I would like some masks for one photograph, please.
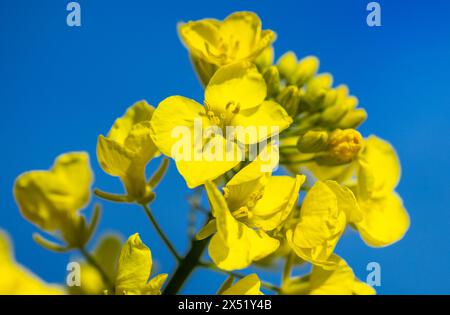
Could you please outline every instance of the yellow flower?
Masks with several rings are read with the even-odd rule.
[[[244,277],[229,287],[224,289],[220,294],[223,295],[264,295],[260,290],[261,282],[257,274],[251,274]]]
[[[117,119],[106,137],[100,135],[98,139],[97,150],[97,154],[98,160],[103,170],[110,175],[120,177],[129,196],[136,200],[141,200],[146,198],[150,193],[150,188],[146,181],[145,172],[145,168],[148,162],[153,158],[158,155],[158,151],[151,138],[150,133],[150,120],[155,109],[145,101],[139,101],[130,107],[122,117]]]
[[[267,231],[275,230],[285,220],[291,212],[298,198],[299,190],[305,179],[304,175],[298,175],[294,178],[287,176],[271,176],[270,172],[262,173],[259,159],[245,167],[239,172],[228,182],[224,188],[224,195],[229,209],[234,217],[242,221],[246,222],[249,226]]]
[[[311,274],[303,277],[288,280],[286,284],[283,285],[282,292],[284,294],[300,294],[323,295],[371,295],[375,294],[375,290],[370,286],[356,278],[352,270],[343,259],[334,254],[329,260],[334,262],[336,268],[332,270],[328,270],[318,266],[313,266]]]
[[[286,234],[287,240],[290,246],[299,257],[314,264],[326,269],[331,269],[335,268],[335,261],[329,260],[340,237],[345,229],[347,220],[361,221],[362,215],[355,198],[350,189],[341,186],[333,181],[327,181],[325,182],[317,181],[307,194],[304,200],[301,208],[299,220],[295,227],[288,230]]]
[[[217,231],[212,238],[209,245],[209,254],[211,258],[218,267],[224,270],[229,270],[242,269],[248,267],[252,262],[263,258],[276,250],[279,246],[279,241],[267,235],[267,233],[260,229],[253,229],[246,224],[240,221],[234,217],[228,207],[226,200],[222,194],[213,183],[208,181],[205,185],[207,193],[215,219],[215,223]]]
[[[138,232],[130,237],[122,248],[119,259],[117,269],[117,274],[115,284],[116,294],[132,294],[155,295],[161,294],[161,288],[167,278],[167,274],[160,274],[149,280],[152,268],[152,258],[150,250],[141,240],[138,234]]]
[[[36,295],[65,294],[62,288],[55,285],[51,285],[46,283],[31,272],[16,262],[13,257],[12,250],[7,235],[0,230],[0,294]]]
[[[121,249],[121,240],[113,234],[102,236],[102,237],[96,246],[92,256],[108,277],[110,279],[114,279],[116,272],[116,266]],[[69,294],[85,294],[94,295],[103,294],[107,288],[107,284],[103,280],[101,275],[97,269],[87,262],[83,262],[81,265],[80,275],[81,273],[80,286],[74,286],[69,288]]]
[[[275,40],[276,36],[274,32],[270,30],[262,30],[260,18],[254,13],[250,12],[237,12],[226,17],[224,21],[220,21],[213,19],[205,19],[197,21],[192,21],[180,25],[179,28],[180,37],[192,56],[218,66],[224,65],[243,60],[253,60],[259,55]]]
[[[48,171],[32,171],[24,173],[17,178],[14,187],[14,195],[21,212],[24,217],[44,230],[51,232],[63,226],[66,218],[75,215],[83,208],[87,205],[90,199],[90,190],[93,179],[92,172],[90,168],[88,155],[83,152],[75,152],[62,155],[57,158],[52,168]]]
[[[258,143],[284,130],[291,124],[292,120],[280,105],[272,101],[264,101],[266,94],[266,85],[264,79],[253,64],[248,62],[239,62],[221,68],[214,74],[205,91],[205,107],[190,99],[179,96],[172,96],[162,101],[156,109],[151,121],[152,137],[158,148],[162,153],[175,159],[178,170],[185,179],[190,189],[203,184],[208,180],[213,180],[220,176],[237,165],[243,159],[241,145]],[[230,127],[235,127],[234,132],[230,135]]]
[[[362,238],[368,245],[375,246],[386,246],[396,242],[402,238],[408,229],[410,223],[408,214],[404,207],[401,199],[395,191],[401,176],[400,164],[395,151],[389,143],[381,139],[371,135],[366,142],[365,148],[359,160],[357,195],[359,204],[364,214],[364,220],[355,224]]]
[[[226,270],[243,269],[254,261],[261,259],[274,252],[279,247],[279,241],[267,235],[266,231],[272,231],[281,225],[288,217],[296,203],[300,187],[304,180],[305,176],[298,176],[294,178],[287,176],[271,176],[271,172],[262,172],[260,167],[264,164],[260,156],[269,150],[260,154],[257,159],[238,172],[224,187],[224,195],[221,194],[213,184],[209,182],[205,184],[212,209],[212,213],[215,218],[208,223],[197,235],[197,239],[203,239],[215,233],[209,247],[210,256],[219,268]],[[275,154],[270,147],[270,154]]]

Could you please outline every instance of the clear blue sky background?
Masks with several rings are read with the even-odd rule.
[[[121,189],[119,181],[104,174],[96,161],[95,152],[97,136],[108,131],[115,118],[119,117],[129,105],[142,98],[155,105],[168,96],[178,94],[201,100],[203,92],[193,72],[186,53],[177,36],[176,22],[207,17],[222,18],[236,10],[252,10],[259,14],[265,26],[279,33],[275,46],[277,57],[290,48],[300,56],[314,54],[321,59],[321,71],[330,71],[335,77],[336,83],[346,83],[370,114],[362,129],[365,136],[373,133],[390,140],[397,149],[402,162],[403,176],[398,189],[411,216],[411,229],[402,241],[388,248],[376,249],[366,247],[355,233],[346,233],[336,251],[347,260],[360,278],[365,279],[367,262],[378,261],[382,268],[382,286],[377,289],[379,293],[450,293],[449,206],[449,146],[450,1],[380,1],[382,8],[382,28],[370,28],[365,24],[367,0],[349,1],[271,1],[267,0],[223,1],[79,1],[82,8],[82,28],[71,28],[66,25],[66,1],[0,1],[0,132],[2,144],[0,186],[0,227],[7,230],[14,240],[17,259],[48,281],[62,282],[65,276],[65,265],[72,256],[50,253],[33,243],[31,236],[37,229],[20,216],[12,196],[12,188],[15,177],[26,170],[48,168],[56,156],[66,151],[83,150],[89,151],[96,176],[95,186],[118,193]],[[184,199],[189,192],[173,164],[164,182],[157,190],[158,196],[153,206],[155,214],[180,251],[187,248],[188,210]],[[151,248],[160,272],[171,272],[174,262],[151,228],[142,211],[136,206],[104,204],[104,213],[99,232],[117,230],[125,237],[137,231]],[[225,277],[206,271],[198,271],[184,291],[192,293],[214,293]],[[273,272],[265,274],[269,280],[277,282],[279,274]]]

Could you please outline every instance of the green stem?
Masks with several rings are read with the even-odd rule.
[[[190,249],[184,258],[179,261],[177,268],[172,276],[162,294],[173,295],[178,293],[195,268],[199,266],[199,262],[202,255],[208,243],[209,238],[201,240],[192,240]]]
[[[143,209],[144,208],[146,215],[147,215],[158,234],[174,257],[180,262],[181,258],[177,251],[164,232],[157,222],[147,204],[142,204]]]
[[[130,197],[131,196],[114,194],[102,191],[99,189],[94,189],[94,194],[98,197],[102,199],[114,202],[119,202],[126,203],[131,202],[134,200]]]
[[[89,264],[95,268],[99,273],[103,281],[107,286],[111,293],[114,293],[115,290],[113,282],[111,280],[103,269],[97,262],[93,256],[84,248],[80,247],[79,250],[80,252]]]
[[[291,254],[290,252],[286,258],[286,260],[285,265],[283,270],[282,283],[283,283],[291,277],[292,269],[295,258],[294,254],[292,251]]]

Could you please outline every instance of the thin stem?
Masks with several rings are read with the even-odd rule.
[[[295,259],[294,253],[292,252],[290,252],[286,258],[285,266],[284,266],[282,279],[282,283],[283,283],[288,280],[291,276],[293,264]]]
[[[150,209],[147,204],[142,204],[143,209],[144,208],[146,215],[147,215],[158,234],[174,257],[180,262],[181,258],[177,251],[164,232],[157,222],[152,213]]]
[[[84,248],[80,247],[79,250],[80,252],[89,264],[95,268],[99,273],[100,274],[103,281],[111,291],[113,294],[115,290],[113,282],[111,280],[103,269],[97,262],[93,256]]]
[[[199,266],[199,261],[210,239],[208,238],[201,240],[192,240],[190,249],[186,255],[179,263],[175,272],[172,276],[162,294],[168,295],[172,295],[177,294],[191,274],[195,268]]]
[[[246,275],[231,271],[222,270],[215,265],[211,263],[208,263],[200,262],[198,266],[203,267],[217,272],[221,272],[240,279],[244,278]],[[279,293],[281,289],[271,283],[261,280],[261,286],[265,288],[273,291]]]
[[[119,202],[126,203],[131,202],[133,201],[131,197],[126,195],[121,195],[109,193],[96,188],[95,190],[94,188],[94,194],[98,197],[102,199],[114,202]]]

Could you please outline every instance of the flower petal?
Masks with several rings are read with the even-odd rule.
[[[332,268],[336,264],[332,261],[327,260],[332,254],[337,243],[346,226],[346,220],[344,212],[338,208],[338,202],[336,197],[332,190],[324,183],[319,181],[310,189],[305,198],[301,210],[300,221],[296,226],[294,230],[288,230],[286,235],[289,244],[298,256],[316,265],[319,265],[325,268]]]
[[[246,61],[243,61],[224,66],[218,69],[211,79],[205,91],[205,104],[208,109],[218,114],[226,113],[230,105],[232,105],[241,111],[258,106],[263,102],[266,96],[266,83],[254,64]]]
[[[241,161],[236,155],[239,149],[235,143],[229,142],[221,136],[217,135],[208,141],[203,150],[203,154],[199,160],[176,160],[176,165],[179,172],[184,178],[189,188],[193,188],[203,184],[208,180],[214,180],[239,164]]]
[[[148,104],[145,100],[137,102],[127,109],[126,113],[122,117],[117,119],[108,134],[108,138],[117,142],[120,144],[124,143],[134,125],[144,121],[150,121],[154,112],[154,108]]]
[[[220,22],[213,19],[204,19],[197,21],[192,21],[185,23],[179,25],[179,33],[182,41],[186,47],[193,55],[210,62],[216,64],[220,63],[220,55],[221,53],[219,49],[220,42],[219,29]]]
[[[287,113],[283,107],[274,101],[265,101],[258,107],[242,111],[235,115],[231,122],[232,126],[239,127],[248,132],[237,135],[239,141],[246,144],[252,144],[260,142],[267,138],[278,134],[290,126],[293,120]],[[256,131],[254,134],[256,137],[250,132],[252,129]]]
[[[141,241],[138,232],[130,237],[122,248],[117,267],[116,286],[116,294],[139,294],[144,287],[146,285],[150,275],[152,267],[152,259],[150,249]]]
[[[194,125],[195,119],[199,119],[199,123],[204,128],[208,127],[209,123],[205,113],[205,108],[193,100],[180,96],[171,96],[162,101],[155,110],[151,122],[152,138],[160,151],[167,156],[173,157],[172,150],[177,142],[181,141],[185,141],[184,145],[190,148],[194,147]],[[187,138],[182,135],[185,131]],[[198,137],[203,137],[201,133]]]
[[[257,274],[250,274],[241,279],[234,284],[223,292],[222,291],[222,295],[262,295],[262,292],[260,290],[261,282]]]
[[[55,230],[59,224],[59,218],[62,214],[73,213],[80,210],[86,206],[90,198],[90,189],[92,184],[93,178],[89,163],[89,158],[86,152],[75,152],[61,155],[55,161],[54,165],[50,171],[30,171],[19,176],[16,180],[14,187],[14,196],[21,212],[26,218],[43,229],[49,231]]]
[[[400,162],[394,149],[389,143],[375,136],[370,136],[366,141],[365,148],[361,159],[362,161],[358,176],[359,191],[362,198],[366,199],[370,197],[376,198],[388,195],[394,190],[400,180],[401,172]]]
[[[410,223],[409,216],[403,205],[401,198],[394,192],[386,197],[379,199],[371,199],[367,201],[360,201],[360,206],[364,213],[364,219],[356,225],[362,238],[368,245],[377,247],[388,246],[402,239],[409,227]]]
[[[262,231],[257,231],[250,228],[238,221],[231,215],[224,197],[212,182],[206,182],[205,186],[217,223],[217,232],[213,237],[209,245],[209,253],[212,259],[218,267],[224,270],[228,270],[243,269],[250,265],[253,261],[261,259],[273,252],[279,247],[279,241],[270,237]]]
[[[300,187],[306,179],[306,177],[302,175],[298,175],[294,178],[287,176],[272,176],[265,187],[263,197],[257,201],[256,205],[252,210],[252,216],[249,221],[257,227],[267,231],[277,228],[288,216],[291,212],[298,198]]]

